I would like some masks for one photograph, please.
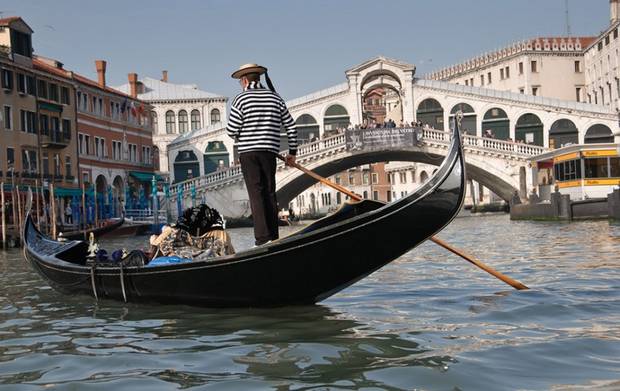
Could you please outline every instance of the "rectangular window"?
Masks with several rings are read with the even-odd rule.
[[[576,87],[575,91],[576,93],[576,102],[581,102],[581,89],[580,87]]]
[[[581,67],[581,61],[574,61],[574,68],[576,73],[580,73],[582,72]]]
[[[26,79],[26,85],[27,93],[30,95],[35,96],[36,94],[35,78],[32,76],[27,76]]]
[[[86,184],[90,183],[90,176],[88,172],[83,172],[82,183]]]
[[[504,68],[500,69],[500,80],[504,80],[505,76],[504,78],[504,69],[502,69]]]
[[[45,99],[49,98],[48,97],[47,90],[47,85],[46,81],[42,80],[38,80],[37,88],[38,96],[39,97]]]
[[[54,159],[54,175],[58,177],[61,176],[61,168],[60,155],[58,154],[54,154],[53,161]]]
[[[70,156],[66,156],[65,165],[66,177],[68,178],[72,176],[71,158]]]
[[[44,114],[40,114],[39,118],[40,126],[40,131],[41,135],[49,135],[49,118],[48,116]]]
[[[22,172],[35,173],[37,172],[37,155],[36,151],[22,149]]]
[[[61,103],[64,104],[69,105],[70,103],[69,88],[65,87],[62,87],[61,90]]]
[[[9,147],[7,149],[7,168],[14,168],[15,159],[14,154],[14,148],[10,147]]]
[[[519,62],[518,67],[520,76],[521,75],[524,73],[524,69],[523,62]]]
[[[510,78],[510,67],[506,67],[505,70],[505,75],[506,79]]]
[[[608,178],[610,172],[608,164],[608,158],[604,157],[605,158],[591,158],[585,159],[585,178]]]
[[[45,176],[49,176],[49,158],[48,153],[43,153],[42,158],[42,165],[43,175]]]
[[[613,178],[619,178],[620,176],[620,157],[610,157],[610,177]]]
[[[392,192],[388,191],[386,193],[387,202],[391,202],[392,201],[391,198],[391,193]]]
[[[365,185],[369,184],[369,174],[368,172],[364,172],[362,176],[362,183]]]
[[[488,72],[487,77],[488,84],[491,84],[492,82],[492,73],[490,72]]]
[[[378,184],[378,174],[376,173],[372,173],[372,184]]]
[[[378,195],[378,191],[373,191],[373,200],[377,200],[379,199]]]
[[[51,83],[49,85],[49,99],[56,102],[59,102],[59,94],[58,85]]]
[[[4,89],[11,90],[13,89],[13,72],[7,69],[2,69],[2,78],[1,82]]]
[[[480,80],[481,86],[484,86],[485,82],[484,81],[484,75],[480,75]]]
[[[468,86],[469,84],[469,80],[466,79],[465,81],[465,85]]]
[[[70,140],[71,138],[71,121],[67,119],[63,119],[62,122],[62,124],[63,136],[65,140]]]
[[[605,45],[607,46],[609,44],[610,40],[610,36],[608,34],[605,38]]]
[[[4,105],[4,128],[8,130],[12,130],[12,111],[11,106]]]
[[[28,111],[26,114],[27,114],[27,132],[35,134],[36,132],[37,134],[37,125],[36,114],[37,113]]]
[[[84,135],[85,147],[85,153],[88,155],[90,155],[92,150],[91,145],[91,139],[89,135]]]
[[[400,178],[400,183],[403,184],[407,183],[406,172],[402,172],[399,174]]]
[[[24,110],[20,110],[20,126],[21,131],[26,132],[27,128],[26,117],[26,111]]]
[[[337,175],[336,177],[335,175],[335,180],[336,184],[341,184],[341,179],[339,175]]]
[[[603,46],[603,45],[602,41],[600,41],[597,46],[597,48],[600,52],[602,50]]]
[[[474,86],[474,78],[470,78],[470,86]]]
[[[17,89],[19,93],[25,94],[26,92],[26,77],[24,74],[18,73],[17,74]]]
[[[52,135],[58,139],[60,135],[60,119],[57,117],[51,117],[51,131]]]
[[[618,38],[618,29],[616,29],[618,28],[614,29],[613,33],[613,37],[614,39]]]
[[[97,112],[99,115],[103,115],[103,100],[102,98],[98,98],[98,105]]]
[[[539,87],[532,87],[532,95],[537,96],[539,91]]]
[[[531,61],[531,72],[535,73],[538,72],[538,68],[537,65],[538,65],[536,60],[532,60],[534,61]]]
[[[349,179],[348,177],[349,185],[353,185],[355,184],[354,181],[354,176],[353,174],[349,174]]]
[[[92,101],[91,112],[95,113],[97,108],[97,99],[94,95],[92,98]]]

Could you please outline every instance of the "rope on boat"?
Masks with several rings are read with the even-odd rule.
[[[93,291],[94,296],[96,300],[97,301],[98,301],[98,297],[96,288],[95,279],[95,263],[93,263],[93,265],[91,267],[91,283]]]
[[[122,291],[123,298],[125,303],[127,303],[127,299],[126,294],[124,282],[124,271],[122,263],[120,265],[120,280]]]

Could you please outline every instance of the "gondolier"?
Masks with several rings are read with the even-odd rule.
[[[297,147],[297,133],[294,122],[282,98],[276,93],[267,73],[267,68],[256,64],[245,64],[233,73],[232,77],[239,80],[243,91],[235,97],[232,103],[227,126],[228,135],[236,141],[243,175],[249,197],[254,226],[255,244],[261,245],[278,238],[278,209],[275,190],[276,155],[280,150],[280,134],[282,127],[286,130],[288,141],[287,163],[295,162]],[[263,87],[259,79],[264,73],[268,89]]]

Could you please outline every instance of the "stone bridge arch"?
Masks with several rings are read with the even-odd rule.
[[[420,149],[404,149],[400,150],[366,151],[332,159],[322,159],[305,162],[301,159],[300,163],[323,177],[329,177],[345,170],[362,165],[387,161],[403,161],[423,163],[439,166],[445,160],[445,152],[439,151],[431,152]],[[518,179],[506,174],[505,170],[497,169],[488,164],[488,158],[470,156],[466,156],[466,167],[468,179],[474,180],[486,187],[503,199],[508,202],[517,189]],[[277,188],[276,192],[279,205],[286,205],[317,181],[295,169],[283,168],[278,175]]]

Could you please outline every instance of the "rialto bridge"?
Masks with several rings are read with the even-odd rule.
[[[419,145],[378,150],[374,149],[363,149],[351,150],[347,149],[345,134],[339,134],[302,145],[298,152],[298,163],[326,177],[353,167],[375,162],[390,161],[408,161],[439,165],[445,156],[450,144],[450,133],[425,127],[422,131],[422,139]],[[464,141],[467,173],[469,178],[478,182],[506,200],[510,199],[516,189],[524,196],[533,178],[528,178],[527,158],[545,152],[544,147],[466,135]],[[247,194],[240,167],[236,166],[172,185],[170,192],[174,205],[177,197],[182,197],[184,206],[191,204],[192,194],[195,200],[204,201],[218,210],[227,217],[242,217],[250,214]],[[279,163],[276,176],[278,202],[284,206],[316,181],[298,170],[287,167]]]
[[[573,143],[620,142],[617,113],[604,106],[548,98],[415,78],[415,66],[383,57],[376,57],[345,72],[346,82],[287,102],[290,112],[296,120],[300,141],[304,144],[300,151],[299,162],[327,176],[354,166],[372,162],[405,160],[426,163],[437,163],[447,147],[444,131],[458,110],[464,113],[462,128],[469,136],[465,138],[469,177],[507,200],[516,188],[523,195],[530,189],[532,180],[526,177],[525,158],[541,153],[547,149]],[[232,142],[222,128],[200,129],[182,136],[169,145],[169,162],[173,180],[184,189],[183,197],[189,197],[191,188],[227,216],[234,217],[250,214],[239,168],[231,165],[235,160]],[[412,150],[393,150],[380,154],[373,152],[351,154],[345,150],[341,133],[342,129],[373,122],[372,105],[376,90],[385,91],[382,104],[388,101],[385,117],[407,125],[416,120],[426,125],[423,146]],[[310,181],[289,169],[280,167],[278,171],[279,201],[283,205],[310,185]],[[177,186],[173,185],[171,194],[176,197]],[[493,139],[485,138],[482,134],[492,134]]]

